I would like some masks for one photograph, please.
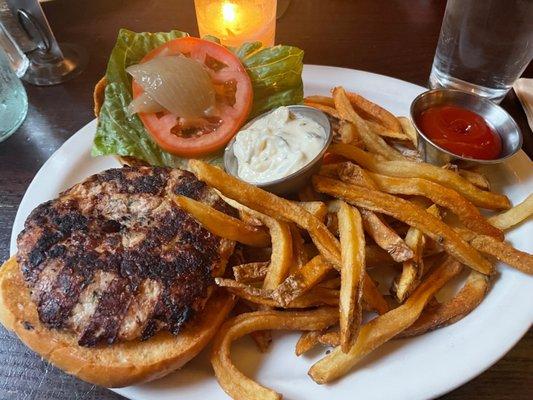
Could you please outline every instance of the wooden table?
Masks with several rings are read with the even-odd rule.
[[[7,259],[12,225],[18,205],[33,176],[52,153],[75,132],[92,119],[92,92],[94,84],[104,73],[108,56],[114,43],[118,29],[124,27],[138,31],[161,31],[178,28],[196,35],[197,29],[192,0],[155,0],[150,2],[139,0],[93,0],[89,2],[55,0],[42,4],[58,40],[73,42],[84,46],[91,57],[87,69],[77,78],[62,85],[44,88],[27,86],[30,107],[27,119],[18,132],[0,146],[0,259]],[[305,63],[340,66],[364,70],[391,76],[425,86],[431,66],[445,5],[445,0],[329,0],[293,0],[286,13],[278,22],[277,41],[298,46],[306,51]],[[86,384],[59,371],[41,360],[4,329],[0,328],[0,399],[55,399],[114,400],[122,398],[105,389]],[[446,399],[526,399],[533,389],[533,335],[532,330],[501,360],[474,380],[441,398]],[[503,104],[521,125],[525,138],[524,148],[531,158],[533,154],[533,136],[515,95],[511,92]],[[531,64],[525,75],[533,76]]]

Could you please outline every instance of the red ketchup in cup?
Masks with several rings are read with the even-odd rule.
[[[501,139],[497,132],[491,127],[487,123],[481,116],[474,112],[463,108],[451,105],[443,105],[430,108],[421,113],[417,121],[418,126],[431,141],[440,147],[460,156],[474,159],[489,160],[498,158],[502,150],[502,144]]]

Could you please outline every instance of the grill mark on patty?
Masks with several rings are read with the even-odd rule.
[[[235,243],[220,238],[207,231],[191,216],[182,210],[172,201],[171,196],[177,193],[186,195],[234,216],[237,212],[230,207],[211,189],[188,172],[166,168],[125,167],[102,172],[62,193],[58,199],[44,203],[35,209],[26,222],[24,231],[18,237],[18,260],[42,322],[51,328],[66,329],[78,334],[79,345],[92,346],[101,343],[112,343],[118,340],[147,339],[162,328],[177,334],[191,317],[203,308],[213,283],[213,274],[221,274]]]
[[[54,282],[55,282],[58,274],[62,268],[62,264],[57,260],[50,263],[43,269],[35,283],[32,289],[31,295],[33,300],[38,302],[43,294],[52,290]]]
[[[165,188],[170,171],[169,169],[160,167],[146,168],[133,168],[125,167],[122,169],[111,169],[103,172],[97,175],[97,179],[101,182],[112,182],[115,186],[119,193],[134,194],[145,194],[160,195]]]
[[[28,262],[23,264],[23,268],[22,271],[26,279],[30,282],[34,283],[38,278],[45,265],[42,264],[47,257],[47,250],[63,239],[64,237],[60,232],[46,228],[43,229],[39,238],[31,249],[28,255]]]
[[[83,327],[89,323],[97,308],[99,300],[103,293],[107,290],[110,283],[112,282],[116,275],[108,272],[98,271],[94,275],[91,283],[87,285],[79,297],[79,300],[73,309],[67,325],[72,329],[76,331],[83,329]]]
[[[57,275],[52,289],[48,292],[42,292],[38,308],[40,319],[49,326],[55,328],[63,328],[70,315],[72,309],[78,301],[79,295],[83,288],[83,276],[74,274],[72,269],[65,265]]]
[[[199,200],[203,193],[206,187],[206,184],[196,179],[193,174],[189,172],[185,172],[178,177],[172,190],[176,194],[181,195],[192,198],[192,199]]]
[[[105,341],[110,345],[116,340],[122,320],[128,307],[132,296],[131,289],[126,278],[115,277],[109,284],[106,291],[100,295],[97,307],[93,314],[89,323],[80,338],[78,343],[83,346],[93,346],[101,341]]]
[[[126,340],[130,340],[140,336],[145,327],[149,322],[148,318],[153,314],[156,305],[161,292],[161,287],[155,280],[147,279],[142,282],[136,295],[131,300],[128,309],[124,318],[118,335]]]

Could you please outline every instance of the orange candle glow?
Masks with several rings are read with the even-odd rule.
[[[246,42],[260,41],[265,46],[273,46],[275,37],[276,11],[276,0],[195,0],[196,13],[200,36],[211,35],[219,38],[224,45],[236,47]]]

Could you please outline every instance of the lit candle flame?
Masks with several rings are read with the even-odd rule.
[[[222,5],[222,15],[225,22],[229,23],[233,23],[236,21],[237,17],[236,6],[234,3],[228,2],[224,2]]]
[[[270,46],[274,44],[276,18],[275,20],[276,0],[195,0],[195,5],[199,31],[201,36],[210,35],[218,37],[223,45],[237,47],[246,42],[260,41],[265,46]]]

